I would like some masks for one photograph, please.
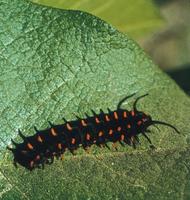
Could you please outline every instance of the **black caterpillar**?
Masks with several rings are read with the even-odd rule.
[[[7,147],[10,151],[11,150],[14,156],[14,163],[16,167],[18,162],[21,165],[30,170],[37,168],[44,168],[44,164],[49,164],[53,163],[55,157],[60,158],[67,149],[72,153],[81,146],[86,150],[92,145],[94,144],[100,147],[105,146],[109,148],[107,144],[108,142],[112,142],[114,147],[117,142],[118,142],[122,145],[126,144],[131,145],[135,148],[137,143],[139,143],[138,135],[141,134],[147,139],[151,147],[154,147],[151,141],[146,134],[151,131],[147,129],[150,125],[160,124],[168,126],[172,128],[178,133],[180,132],[173,126],[167,123],[159,121],[152,120],[151,116],[146,114],[142,111],[138,111],[136,106],[138,101],[142,98],[148,95],[148,94],[138,97],[135,101],[133,105],[133,110],[129,111],[121,108],[122,103],[136,94],[133,94],[124,98],[119,102],[117,106],[117,110],[113,111],[108,109],[108,113],[106,114],[100,109],[100,114],[96,114],[92,109],[93,116],[88,116],[88,114],[86,119],[82,119],[78,117],[76,121],[67,121],[64,119],[65,123],[60,125],[54,125],[49,122],[51,127],[45,130],[40,131],[35,127],[36,134],[32,136],[27,137],[22,134],[19,129],[19,136],[23,139],[23,143],[19,144],[12,140],[12,142],[15,146],[15,148]]]

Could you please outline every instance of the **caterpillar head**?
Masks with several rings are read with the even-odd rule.
[[[137,120],[137,126],[139,122],[139,127],[142,123],[142,132],[149,132],[148,129],[148,127],[158,125],[156,124],[163,125],[167,126],[173,129],[178,133],[180,133],[174,126],[168,123],[156,120],[153,120],[151,116],[147,114],[143,113],[145,112],[139,111],[137,109],[137,102],[142,98],[148,95],[149,94],[146,94],[141,96],[136,99],[133,105],[134,112],[136,112],[138,117],[140,118],[138,122]]]

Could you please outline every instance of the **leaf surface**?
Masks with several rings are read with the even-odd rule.
[[[118,0],[116,1],[112,0],[106,1],[98,0],[94,1],[88,0],[68,0],[70,1],[60,0],[55,1],[47,0],[33,0],[33,2],[54,7],[65,9],[78,10],[85,11],[97,16],[113,25],[121,31],[127,33],[133,38],[140,38],[145,35],[153,32],[160,28],[164,25],[164,21],[161,16],[158,8],[155,3],[151,0]]]

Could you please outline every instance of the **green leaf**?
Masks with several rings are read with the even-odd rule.
[[[134,38],[138,38],[143,36],[146,34],[151,33],[162,27],[165,24],[161,16],[158,8],[152,0],[118,0],[116,1],[112,0],[106,1],[98,0],[94,1],[88,0],[68,0],[70,1],[60,0],[55,1],[49,0],[31,0],[34,2],[41,4],[59,8],[66,9],[70,9],[79,10],[91,13],[112,24],[120,30],[120,31],[125,32]]]
[[[39,6],[23,0],[0,0],[0,125],[0,147],[1,151],[0,158],[0,198],[4,200],[17,199],[158,199],[190,199],[189,187],[190,141],[189,133],[190,127],[189,121],[190,100],[179,88],[175,83],[156,67],[135,42],[106,23],[91,15],[78,11],[66,11]],[[47,128],[47,120],[56,123],[60,123],[63,116],[69,120],[75,119],[73,112],[83,117],[85,112],[90,113],[91,108],[98,112],[101,107],[105,112],[107,107],[114,109],[121,98],[137,91],[137,96],[147,93],[151,94],[142,100],[138,105],[140,109],[150,114],[155,119],[165,121],[174,125],[180,130],[181,134],[177,134],[170,128],[163,126],[159,126],[160,130],[153,128],[149,135],[157,149],[153,151],[149,147],[147,141],[140,137],[141,145],[135,150],[128,146],[118,148],[118,152],[93,147],[90,154],[85,153],[81,148],[74,157],[68,151],[63,161],[58,160],[50,166],[46,166],[44,170],[37,169],[31,172],[20,166],[16,169],[12,163],[12,155],[6,148],[12,138],[18,142],[22,141],[17,134],[18,127],[27,135],[34,135],[33,125],[41,129]],[[124,107],[130,109],[134,99],[133,97]]]

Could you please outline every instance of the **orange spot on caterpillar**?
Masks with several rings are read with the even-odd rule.
[[[66,126],[69,131],[72,131],[72,128],[70,124],[68,123],[66,123]]]
[[[40,135],[39,137],[38,135],[37,140],[38,142],[42,143],[43,141],[43,140]]]
[[[40,155],[37,155],[35,159],[36,160],[40,160]]]
[[[63,144],[59,143],[57,144],[57,148],[61,150],[62,149],[62,145]]]
[[[114,112],[114,117],[117,121],[118,120],[118,116],[117,112]]]
[[[131,115],[134,116],[135,116],[135,112],[133,111],[131,111]]]
[[[87,133],[86,138],[86,140],[90,140],[90,135],[91,134]]]
[[[129,125],[128,123],[127,128],[129,128],[130,130],[131,126],[130,123]]]
[[[125,118],[127,118],[127,113],[128,112],[124,111],[123,116]]]
[[[76,143],[76,139],[74,138],[73,137],[71,143],[74,144]]]
[[[95,120],[97,124],[101,122],[99,120],[96,116]]]
[[[113,130],[111,128],[109,131],[109,135],[113,135]]]
[[[31,143],[27,143],[27,147],[31,150],[33,149],[33,147]]]
[[[120,140],[123,141],[125,137],[124,133],[123,135],[122,133]]]
[[[107,122],[111,120],[110,119],[108,115],[105,115],[105,118]]]
[[[34,161],[30,161],[30,166],[32,169],[34,165]]]
[[[52,136],[57,136],[57,134],[54,128],[52,128],[50,129]]]
[[[82,127],[83,126],[87,126],[87,123],[83,120],[81,120]]]
[[[101,130],[98,135],[99,137],[103,136],[103,132]]]
[[[138,121],[137,124],[139,127],[142,123],[142,121]]]
[[[117,131],[121,131],[121,127],[119,126],[117,129]]]

